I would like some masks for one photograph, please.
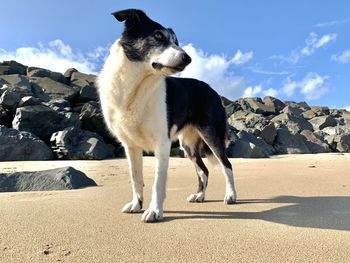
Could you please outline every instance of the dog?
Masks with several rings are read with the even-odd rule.
[[[172,142],[178,140],[187,157],[193,162],[198,176],[198,191],[187,198],[188,202],[204,202],[209,172],[202,159],[203,156],[211,156],[216,158],[221,167],[226,181],[225,204],[232,204],[236,202],[236,192],[232,167],[226,155],[227,129],[227,117],[219,95],[206,83],[195,79],[171,77],[170,75],[183,71],[191,62],[191,58],[180,46],[174,31],[170,28],[166,28],[149,18],[143,11],[135,9],[128,9],[111,13],[120,22],[124,22],[124,30],[121,37],[111,46],[110,53],[97,79],[98,91],[102,110],[106,124],[111,133],[123,144],[127,157],[131,176],[133,199],[122,208],[122,212],[127,213],[141,212],[143,201],[143,190],[142,159],[143,151],[149,151],[154,153],[156,161],[155,175],[149,208],[145,210],[141,218],[142,222],[155,222],[163,219],[163,204],[166,193],[166,182],[170,151]]]

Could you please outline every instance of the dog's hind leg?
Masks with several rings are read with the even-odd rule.
[[[152,190],[152,195],[150,205],[148,209],[143,213],[141,220],[144,222],[155,222],[161,220],[163,217],[163,203],[165,198],[166,192],[166,186],[167,174],[171,144],[171,140],[162,140],[159,145],[155,149],[156,165],[155,177]]]
[[[132,185],[133,197],[132,201],[128,203],[122,208],[122,212],[127,213],[133,213],[140,212],[142,208],[143,202],[143,186],[142,163],[142,150],[139,148],[125,147],[126,154],[128,158],[130,172]]]
[[[189,159],[194,163],[198,178],[198,187],[197,192],[198,193],[189,195],[187,199],[188,202],[203,202],[205,199],[205,192],[207,187],[208,181],[209,172],[202,159],[201,158],[200,153],[198,147],[198,143],[197,146],[192,148],[185,145],[181,145]]]
[[[225,178],[226,184],[226,190],[224,200],[224,204],[234,204],[237,197],[235,187],[232,166],[226,155],[225,148],[225,142],[224,138],[221,138],[215,129],[212,129],[211,127],[208,127],[200,129],[200,134],[202,138],[209,147],[214,155],[218,160],[220,164]]]

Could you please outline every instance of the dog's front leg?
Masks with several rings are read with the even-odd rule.
[[[123,207],[122,212],[127,213],[133,213],[140,212],[142,208],[143,200],[143,186],[142,163],[142,149],[139,148],[125,147],[126,154],[128,159],[131,178],[133,197],[132,201],[128,203]]]
[[[161,220],[163,217],[163,203],[165,198],[166,192],[167,171],[168,169],[169,158],[171,143],[170,141],[165,141],[155,149],[156,165],[155,177],[152,190],[152,196],[149,208],[145,211],[143,215],[141,220],[145,222],[155,222]]]

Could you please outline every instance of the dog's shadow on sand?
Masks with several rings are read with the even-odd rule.
[[[350,197],[342,196],[300,197],[296,196],[281,196],[270,199],[251,199],[239,200],[236,205],[232,205],[232,212],[204,211],[165,211],[176,215],[174,216],[165,216],[165,221],[193,219],[249,219],[257,219],[298,227],[339,230],[350,231]],[[275,208],[259,212],[235,212],[235,206],[240,205],[247,205],[245,206],[263,203],[269,203],[286,204]],[[216,200],[212,201],[207,202],[216,202]]]

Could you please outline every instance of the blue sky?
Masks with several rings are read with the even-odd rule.
[[[311,105],[327,105],[331,107],[350,107],[350,1],[322,1],[310,0],[279,1],[275,0],[263,1],[256,0],[234,1],[140,1],[100,1],[64,0],[58,1],[19,0],[2,2],[2,23],[0,23],[0,60],[13,59],[32,65],[46,67],[60,72],[69,67],[75,67],[82,71],[91,72],[98,72],[109,47],[119,36],[124,27],[109,14],[114,11],[130,7],[143,9],[153,19],[164,25],[174,29],[182,45],[193,58],[193,62],[181,76],[195,77],[207,81],[220,93],[232,99],[243,96],[257,96],[272,95],[285,100],[306,101]]]

